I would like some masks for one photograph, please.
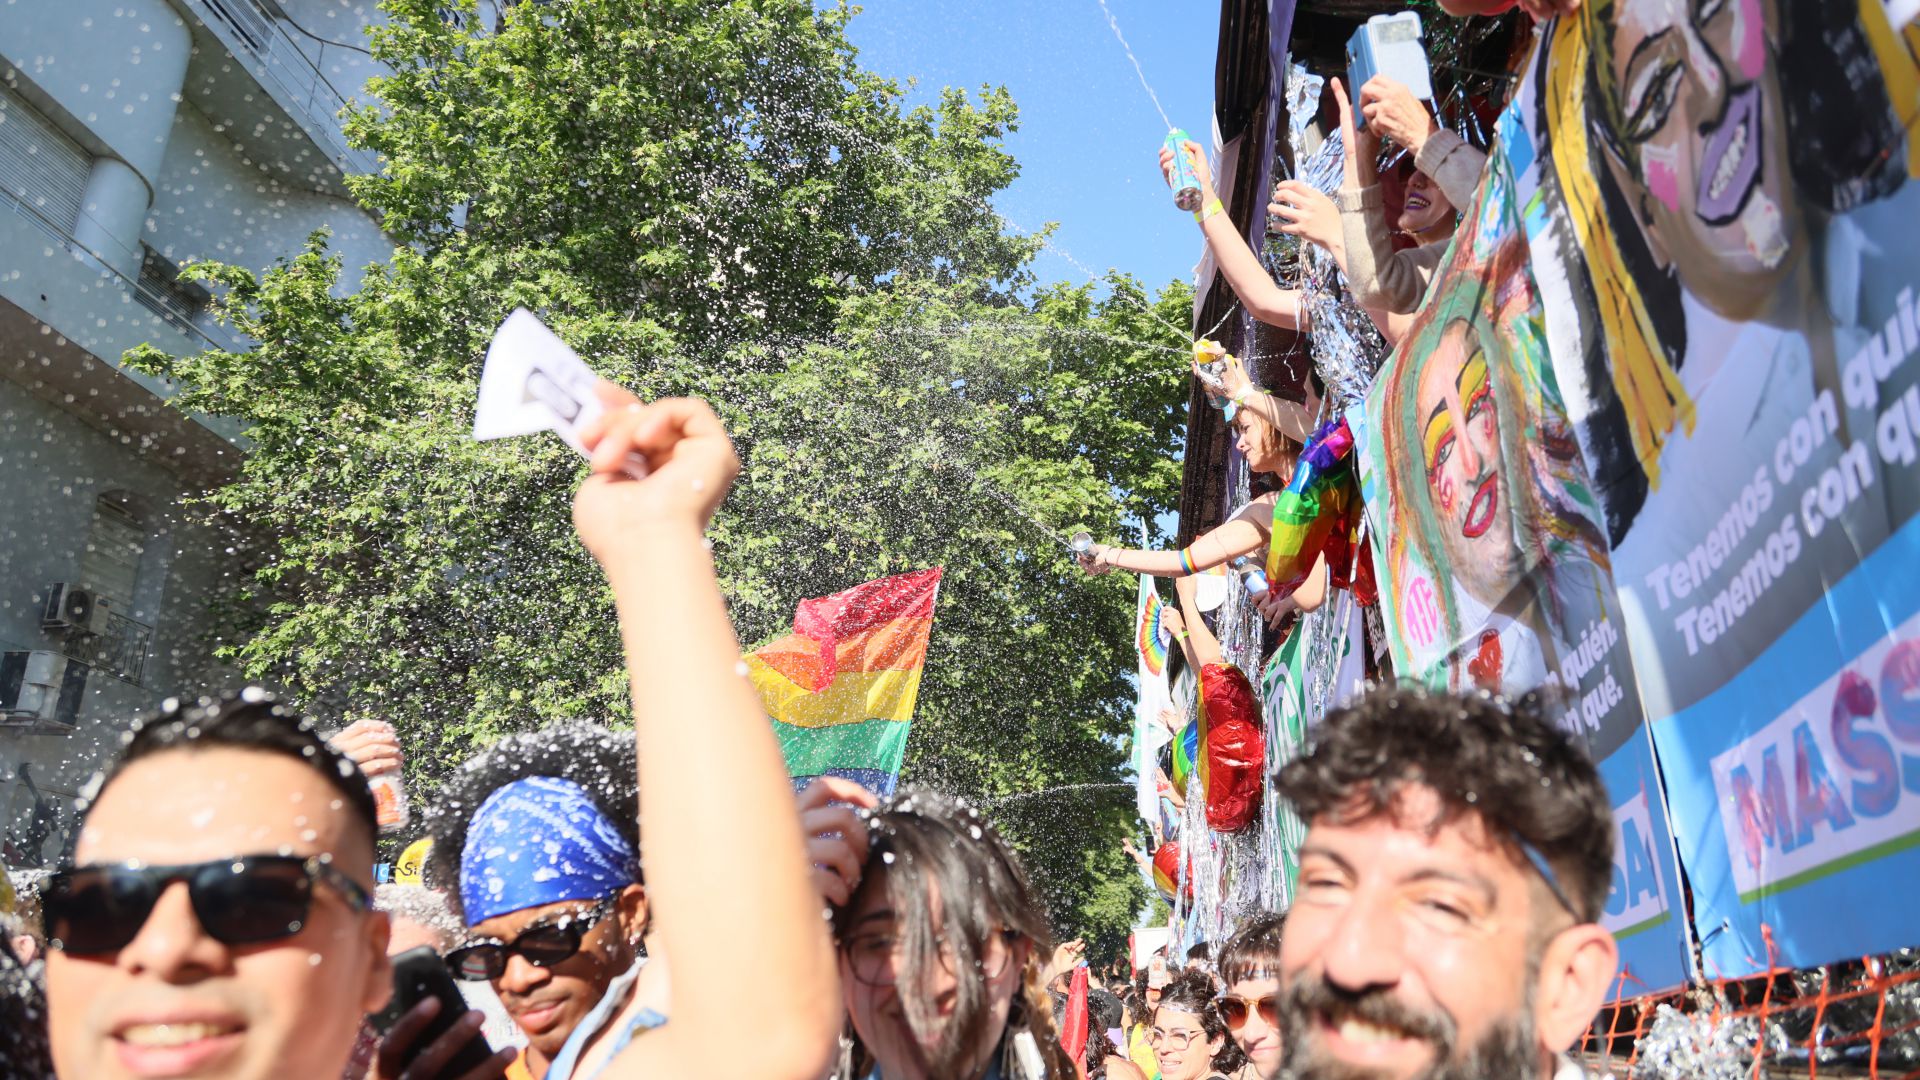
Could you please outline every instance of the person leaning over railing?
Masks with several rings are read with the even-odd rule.
[[[1418,309],[1433,273],[1450,244],[1460,208],[1470,204],[1485,166],[1486,155],[1439,126],[1429,111],[1404,85],[1384,76],[1374,76],[1360,90],[1360,109],[1369,127],[1357,132],[1347,91],[1337,78],[1332,83],[1345,141],[1353,151],[1344,157],[1345,180],[1336,200],[1340,210],[1349,287],[1361,307],[1408,315]],[[1417,173],[1409,181],[1406,205],[1397,221],[1389,225],[1375,164],[1382,135],[1413,153]],[[1394,252],[1390,239],[1394,229],[1411,234],[1419,246]]]

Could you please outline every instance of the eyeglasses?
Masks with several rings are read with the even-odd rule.
[[[604,900],[590,908],[527,928],[511,942],[481,941],[453,950],[446,955],[447,965],[456,977],[468,981],[486,981],[500,978],[504,974],[510,954],[517,954],[536,966],[546,968],[561,963],[579,953],[584,936],[608,915],[613,907],[610,901]]]
[[[855,978],[866,985],[880,987],[894,986],[904,953],[904,939],[891,932],[881,933],[856,934],[841,947]],[[1012,944],[1019,936],[1017,932],[1003,929],[991,934],[983,945],[979,964],[981,977],[990,980],[1000,977],[1006,970],[1013,951]],[[943,936],[935,941],[941,965],[946,974],[955,974],[954,950]]]
[[[308,923],[316,883],[326,883],[357,913],[371,906],[367,891],[331,864],[330,856],[250,855],[195,864],[148,866],[139,862],[71,868],[50,874],[43,887],[42,907],[49,943],[54,948],[73,955],[110,953],[125,947],[137,937],[161,896],[174,882],[186,882],[191,906],[205,934],[227,945],[246,945],[282,939],[299,933]]]
[[[1278,997],[1249,998],[1227,995],[1219,998],[1216,1004],[1223,1019],[1229,1028],[1239,1028],[1246,1024],[1251,1013],[1256,1011],[1264,1023],[1270,1028],[1278,1028]]]
[[[1170,1031],[1154,1028],[1149,1031],[1147,1038],[1149,1045],[1157,1049],[1163,1047],[1173,1051],[1184,1051],[1197,1039],[1203,1036],[1204,1032],[1199,1029],[1179,1029]]]

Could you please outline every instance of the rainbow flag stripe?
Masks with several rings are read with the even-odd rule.
[[[819,774],[855,779],[884,798],[896,787],[926,658],[941,572],[937,568],[875,580],[833,595],[803,601],[795,611],[794,632],[746,655],[744,662],[777,732],[796,788]]]
[[[1203,718],[1187,723],[1174,738],[1172,746],[1172,767],[1171,780],[1174,787],[1183,799],[1188,798],[1191,778],[1197,771],[1201,778],[1201,787],[1198,793],[1204,799],[1206,762],[1201,750],[1203,743]]]
[[[1137,630],[1137,644],[1143,664],[1150,673],[1156,675],[1163,674],[1167,664],[1171,635],[1164,622],[1165,605],[1156,591],[1146,601],[1140,612]]]

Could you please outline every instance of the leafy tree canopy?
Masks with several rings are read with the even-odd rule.
[[[180,382],[179,408],[244,420],[250,449],[238,476],[198,504],[242,540],[248,572],[224,601],[221,656],[333,716],[389,718],[409,741],[415,783],[426,786],[483,742],[564,717],[623,718],[627,691],[608,592],[570,530],[569,499],[583,466],[556,438],[477,443],[469,437],[479,364],[492,330],[515,305],[533,309],[600,372],[648,397],[698,393],[719,407],[744,457],[744,474],[711,533],[741,638],[750,644],[784,633],[797,600],[935,563],[947,567],[905,777],[980,798],[1024,852],[1061,928],[1115,949],[1141,889],[1117,845],[1133,814],[1121,777],[1131,705],[1131,577],[1084,578],[1058,538],[1075,528],[1156,540],[1179,485],[1184,332],[1192,292],[1176,283],[1152,297],[1124,275],[1080,286],[1037,283],[1028,265],[1043,240],[1008,228],[989,203],[1018,173],[1000,142],[1018,120],[1005,90],[944,91],[937,106],[903,109],[901,87],[860,68],[843,30],[853,11],[796,0],[590,0],[512,6],[494,28],[448,17],[439,0],[387,0],[390,24],[373,32],[374,52],[393,69],[349,120],[351,138],[383,155],[385,171],[352,182],[401,247],[348,294],[324,234],[264,274],[208,263],[189,272],[222,285],[218,313],[258,347],[177,358],[138,349],[128,363]],[[727,798],[725,761],[689,762],[714,774],[713,798]]]

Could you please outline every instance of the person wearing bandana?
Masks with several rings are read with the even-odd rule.
[[[446,955],[455,978],[489,982],[528,1043],[507,1075],[515,1080],[565,1080],[590,1075],[575,1068],[591,1046],[602,1063],[638,1034],[666,1022],[660,1009],[626,1010],[639,993],[664,1005],[664,968],[649,964],[642,942],[649,925],[649,906],[637,856],[633,743],[619,734],[583,724],[565,724],[505,740],[466,764],[430,826],[435,836],[427,869],[428,880],[458,882],[454,891],[467,933],[466,942]]]

